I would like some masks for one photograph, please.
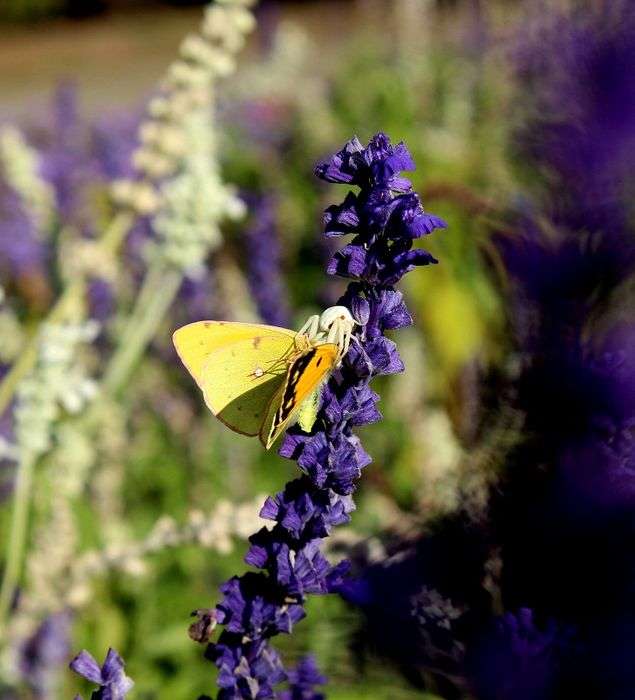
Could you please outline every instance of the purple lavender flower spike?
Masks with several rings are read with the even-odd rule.
[[[95,164],[95,168],[101,177],[109,181],[119,178],[130,178],[135,175],[131,155],[137,140],[137,133],[140,120],[140,114],[122,114],[104,116],[91,126],[90,133],[90,144]]]
[[[374,377],[404,370],[395,343],[384,336],[384,331],[408,326],[412,322],[401,296],[392,286],[413,267],[436,262],[428,252],[412,249],[414,239],[446,224],[438,218],[424,213],[418,198],[399,171],[415,167],[405,145],[392,146],[387,136],[379,133],[365,147],[355,138],[315,172],[322,179],[359,186],[360,192],[348,194],[343,205],[328,207],[325,217],[326,236],[352,234],[354,240],[333,256],[327,272],[352,279],[339,303],[349,308],[360,324],[348,353],[323,390],[321,410],[310,435],[295,427],[288,431],[278,454],[296,461],[303,475],[265,502],[260,515],[276,523],[271,530],[264,528],[251,537],[246,562],[262,571],[232,578],[220,588],[225,597],[216,607],[215,617],[224,628],[217,642],[209,645],[206,654],[219,668],[220,699],[274,698],[274,686],[287,678],[291,688],[281,696],[289,700],[318,700],[324,696],[312,690],[312,686],[324,682],[312,661],[304,661],[296,671],[287,674],[268,640],[276,634],[292,632],[294,624],[305,616],[303,604],[308,594],[325,594],[340,589],[348,569],[348,561],[333,565],[321,554],[321,540],[329,535],[334,526],[347,523],[354,508],[352,495],[362,471],[372,460],[352,431],[355,426],[376,422],[382,417],[376,407],[379,396],[368,387]]]
[[[82,127],[79,112],[76,86],[72,83],[61,83],[54,94],[50,142],[43,150],[42,175],[54,187],[59,214],[64,223],[77,223],[78,198],[82,183],[87,180],[90,170],[82,156],[85,148],[83,141]]]
[[[124,661],[114,649],[109,648],[104,663],[101,667],[90,653],[84,650],[80,653],[70,662],[69,666],[73,671],[99,686],[99,689],[92,693],[91,700],[123,700],[134,685],[133,681],[124,674]]]
[[[260,316],[266,324],[285,327],[289,326],[290,314],[287,299],[288,294],[280,273],[280,244],[277,233],[275,201],[270,197],[264,197],[256,203],[253,222],[245,232],[249,252],[248,261],[248,282]]]
[[[8,281],[23,275],[31,274],[42,270],[47,258],[46,246],[39,240],[33,223],[24,210],[19,198],[0,176],[0,277],[5,285]]]
[[[544,11],[549,5],[530,13],[518,35],[514,62],[524,98],[531,106],[531,119],[526,119],[516,134],[516,147],[523,161],[538,168],[548,176],[548,193],[545,198],[553,224],[569,230],[600,231],[622,245],[625,262],[633,262],[632,240],[629,236],[632,219],[632,202],[627,184],[632,178],[632,165],[635,154],[635,77],[632,67],[635,60],[635,6],[628,0],[601,0],[587,8],[582,5],[568,11]]]

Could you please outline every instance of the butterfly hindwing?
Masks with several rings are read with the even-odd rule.
[[[260,431],[260,439],[264,446],[268,449],[271,445],[297,415],[305,401],[310,399],[319,388],[322,382],[336,365],[338,356],[338,345],[328,343],[311,347],[295,355],[289,363],[284,382],[276,394],[272,399]],[[310,426],[316,418],[314,416]],[[319,395],[313,398],[319,399]]]
[[[318,387],[311,393],[309,397],[304,400],[298,411],[297,418],[298,424],[303,431],[307,433],[311,431],[316,420],[320,407],[321,387]]]

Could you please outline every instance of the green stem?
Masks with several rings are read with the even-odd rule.
[[[105,393],[114,395],[123,387],[136,363],[155,334],[168,309],[174,300],[182,280],[182,275],[179,271],[167,268],[163,262],[157,262],[148,271],[132,312],[120,337],[120,341],[102,380],[102,386]]]
[[[5,621],[11,607],[22,564],[28,517],[32,481],[36,455],[31,451],[21,455],[18,465],[16,477],[13,508],[10,526],[10,534],[7,544],[6,562],[0,589],[0,637],[2,637]]]

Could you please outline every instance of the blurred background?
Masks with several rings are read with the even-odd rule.
[[[402,287],[415,325],[395,334],[407,371],[375,383],[384,420],[358,431],[373,460],[359,486],[352,523],[328,539],[329,556],[351,558],[356,582],[341,596],[315,597],[308,602],[308,617],[276,644],[289,662],[311,652],[328,679],[329,698],[635,698],[630,646],[635,632],[635,516],[633,312],[633,217],[635,126],[635,14],[627,1],[332,0],[264,1],[254,7],[255,20],[225,26],[210,4],[183,0],[3,0],[0,9],[0,520],[3,582],[0,597],[0,698],[67,698],[90,687],[67,670],[68,660],[84,647],[101,660],[110,645],[122,653],[138,699],[213,696],[216,670],[187,634],[190,611],[215,605],[219,584],[245,568],[246,537],[259,528],[259,505],[294,476],[295,465],[228,430],[211,416],[171,347],[171,331],[187,322],[207,318],[265,322],[295,328],[337,299],[346,285],[323,272],[338,241],[322,237],[321,212],[347,192],[315,179],[313,167],[356,134],[364,144],[377,130],[407,144],[418,167],[411,177],[426,209],[449,223],[425,243],[441,264],[409,274]]]

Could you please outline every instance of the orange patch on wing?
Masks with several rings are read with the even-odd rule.
[[[333,344],[324,344],[312,348],[299,354],[290,364],[287,374],[287,378],[283,389],[281,402],[272,426],[272,434],[283,424],[322,381],[335,365],[337,360],[338,350],[337,346]]]

